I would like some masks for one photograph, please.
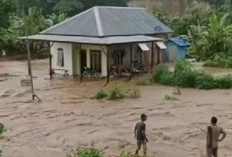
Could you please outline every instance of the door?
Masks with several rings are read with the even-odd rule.
[[[87,65],[87,55],[86,50],[83,50],[82,48],[80,55],[81,53],[81,75],[83,73],[84,67],[88,66]]]
[[[175,45],[173,44],[170,45],[169,54],[169,61],[175,61],[176,59],[176,53],[177,49]]]
[[[101,73],[102,71],[102,66],[101,68],[102,62],[101,51],[97,50],[90,50],[90,68],[95,71]]]

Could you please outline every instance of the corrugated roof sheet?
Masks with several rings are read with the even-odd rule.
[[[33,35],[28,37],[29,40],[35,40],[39,41],[41,40],[45,41],[58,42],[76,43],[87,44],[94,44],[107,45],[114,44],[133,43],[148,42],[155,41],[161,41],[164,39],[140,35],[134,36],[122,36],[106,37],[102,38],[96,37],[88,37],[70,36],[66,36],[48,35]],[[27,39],[27,37],[21,37],[21,39]]]
[[[99,37],[110,36],[115,36],[134,35],[138,35],[159,34],[172,32],[172,30],[166,26],[152,15],[144,8],[122,7],[94,7],[69,19],[42,32],[42,34],[57,35],[62,35],[85,36]]]
[[[192,45],[186,40],[180,37],[176,37],[174,38],[170,38],[169,41],[170,41],[177,45],[181,47],[187,47]]]

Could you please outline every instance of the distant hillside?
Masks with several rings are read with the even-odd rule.
[[[170,16],[175,17],[181,17],[187,11],[194,8],[199,8],[204,10],[210,7],[209,6],[209,5],[205,3],[199,2],[199,0],[131,0],[128,4],[129,6],[136,7],[144,7],[148,9],[152,9],[155,8],[163,10],[170,14]]]

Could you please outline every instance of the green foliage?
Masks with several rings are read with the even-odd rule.
[[[103,99],[107,97],[108,97],[108,95],[104,90],[100,90],[100,92],[99,90],[95,96],[95,99],[99,99],[97,100]]]
[[[225,14],[221,17],[217,15],[214,13],[209,19],[209,23],[206,25],[202,25],[200,24],[191,26],[191,28],[189,32],[189,35],[193,44],[190,50],[191,54],[198,56],[201,60],[205,60],[209,59],[218,54],[223,54],[228,55],[229,53],[232,49],[232,42],[231,38],[232,32],[232,25],[227,23],[228,18],[230,14]]]
[[[98,5],[104,5],[123,6],[127,6],[127,0],[116,0],[112,1],[106,0],[0,0],[0,55],[2,51],[6,51],[7,55],[26,52],[25,47],[22,43],[18,38],[20,36],[24,36],[29,35],[36,34],[45,29],[66,19],[67,16],[72,16],[91,7]],[[31,51],[34,52],[35,48]]]
[[[165,100],[167,100],[174,101],[179,100],[179,99],[173,96],[167,95],[165,95]]]
[[[119,157],[132,157],[134,156],[130,153],[128,153],[122,152]]]
[[[109,100],[116,100],[124,98],[125,96],[123,88],[116,86],[115,86],[109,89]]]
[[[73,157],[103,157],[103,153],[100,151],[94,148],[81,148],[79,149],[75,152]]]
[[[213,67],[228,68],[232,68],[232,56],[220,55],[216,55],[212,58],[214,59],[209,59],[205,62],[204,66]]]
[[[106,93],[104,90],[102,90],[98,91],[94,97],[94,98],[99,100],[101,99],[108,98],[108,100],[116,100],[124,98],[139,98],[140,96],[140,90],[136,88],[133,89],[129,88],[123,88],[120,86],[114,86],[110,88],[109,88]]]
[[[127,94],[128,96],[126,97],[133,98],[140,98],[140,90],[136,88],[137,89],[130,90],[126,93],[129,93]]]
[[[156,67],[153,73],[152,78],[153,82],[160,83],[166,85],[195,88],[202,89],[227,89],[232,88],[232,78],[231,76],[227,76],[218,78],[216,78],[209,74],[199,71],[192,70],[192,69],[188,62],[182,61],[178,61],[176,64],[174,72],[169,71],[167,67],[163,66],[160,66]]]
[[[216,80],[210,75],[205,73],[200,73],[202,74],[198,74],[198,76],[196,78],[195,87],[199,89],[213,89],[218,87],[216,86],[214,81]]]

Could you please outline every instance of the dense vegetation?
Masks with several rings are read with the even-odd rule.
[[[93,6],[97,5],[126,6],[128,0],[115,0],[111,1],[107,0],[0,0],[0,57],[3,51],[5,51],[7,55],[14,54],[25,52],[25,45],[20,43],[22,42],[17,38],[20,36],[30,35],[35,34],[46,28],[47,28],[66,19],[66,18],[74,15]],[[39,47],[43,47],[44,43],[40,43]],[[38,42],[36,47],[34,44],[34,51],[38,46]]]
[[[205,11],[199,10],[193,10],[185,14],[185,16],[179,19],[170,18],[167,14],[159,10],[153,10],[152,13],[174,31],[172,36],[182,36],[189,40],[193,44],[189,50],[189,54],[199,60],[206,61],[206,66],[222,67],[226,68],[231,67],[230,63],[232,54],[232,42],[231,38],[232,32],[232,0],[201,0],[207,2],[212,5],[211,9]],[[8,55],[12,54],[16,54],[25,52],[25,45],[17,38],[20,36],[35,34],[41,31],[74,15],[93,6],[98,5],[126,6],[128,1],[129,0],[116,0],[112,1],[106,0],[1,0],[0,3],[0,55],[4,50]],[[33,51],[43,48],[46,43],[37,43],[32,45]]]
[[[189,40],[193,44],[189,50],[189,55],[194,57],[202,61],[206,61],[206,66],[220,67],[227,68],[232,67],[230,63],[232,54],[232,42],[231,38],[232,32],[232,0],[204,0],[211,4],[212,8],[208,10],[204,11],[200,10],[193,10],[188,13],[180,19],[175,19],[169,18],[167,14],[166,14],[161,11],[154,10],[153,14],[161,19],[165,23],[174,30],[173,36],[182,36]]]
[[[232,76],[215,77],[209,74],[202,71],[198,71],[193,69],[189,63],[185,61],[178,61],[175,66],[175,68],[174,72],[170,71],[167,67],[162,65],[155,68],[153,72],[152,79],[153,82],[162,84],[167,85],[183,87],[195,88],[202,89],[227,89],[232,88]]]

